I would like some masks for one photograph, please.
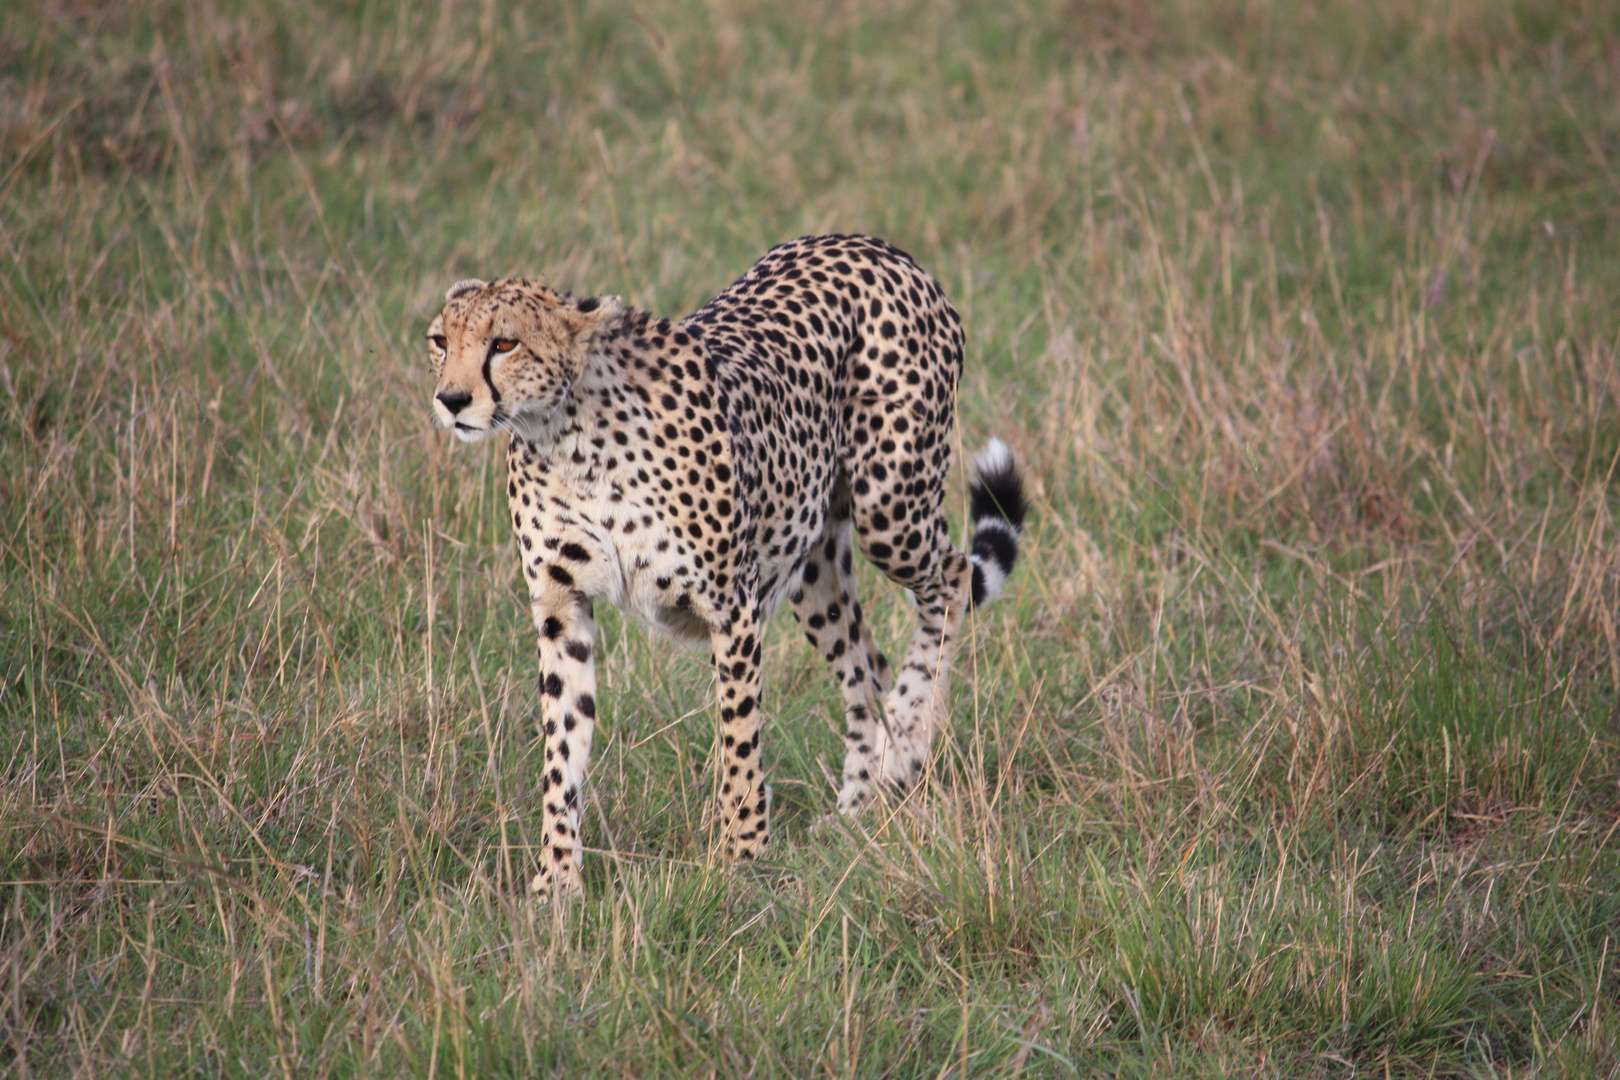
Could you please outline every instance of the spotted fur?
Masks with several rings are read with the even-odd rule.
[[[428,333],[438,383],[433,405],[438,422],[469,442],[510,430],[508,496],[538,638],[545,759],[540,789],[544,810],[543,849],[530,890],[545,897],[579,890],[579,800],[596,717],[592,599],[605,599],[647,624],[712,649],[722,743],[720,818],[730,853],[747,859],[767,848],[770,798],[760,758],[762,645],[765,622],[784,600],[838,679],[846,707],[846,754],[838,806],[854,811],[879,788],[900,789],[920,779],[942,718],[950,660],[962,614],[1000,592],[1016,556],[1026,506],[1013,457],[998,440],[978,457],[970,509],[976,527],[969,555],[953,547],[942,508],[964,343],[959,317],[937,283],[905,254],[881,240],[825,235],[782,243],[700,310],[678,323],[629,309],[616,297],[571,298],[533,280],[457,281]],[[865,557],[915,597],[918,626],[897,672],[875,644],[855,594],[853,552],[857,542]]]

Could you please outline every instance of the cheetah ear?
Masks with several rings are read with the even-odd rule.
[[[472,279],[463,279],[456,282],[447,290],[445,298],[447,302],[469,292],[475,291],[486,287],[487,282],[473,277]]]
[[[569,322],[574,332],[575,339],[582,345],[588,345],[600,335],[617,324],[624,310],[623,299],[616,295],[583,297],[573,303],[574,310]]]
[[[610,317],[622,310],[623,304],[622,297],[615,295],[606,295],[579,298],[575,303],[576,310],[582,313],[590,313],[600,311],[604,317]]]

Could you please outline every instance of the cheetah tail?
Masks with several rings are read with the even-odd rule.
[[[976,608],[1000,595],[1016,559],[1020,532],[1028,509],[1021,478],[1011,451],[998,439],[994,439],[973,459],[977,478],[970,488],[970,513],[974,526],[970,555],[972,566],[971,605]]]

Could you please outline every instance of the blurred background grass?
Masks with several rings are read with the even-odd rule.
[[[884,3],[107,3],[63,0],[0,11],[0,831],[1,1064],[12,1075],[1230,1075],[1615,1075],[1620,554],[1612,479],[1619,456],[1620,11],[1599,1]],[[957,301],[971,340],[960,410],[963,445],[1003,436],[1028,467],[1037,510],[1011,598],[974,621],[933,780],[902,812],[811,832],[832,804],[838,701],[818,659],[779,621],[766,657],[780,842],[770,866],[734,873],[711,858],[708,684],[700,663],[604,613],[604,710],[587,810],[587,898],[562,923],[511,898],[532,834],[533,635],[505,524],[497,453],[453,447],[429,430],[422,330],[452,279],[525,272],[678,316],[701,304],[775,241],[816,231],[871,231],[912,252]],[[868,574],[878,632],[892,647],[908,626],[903,602]]]

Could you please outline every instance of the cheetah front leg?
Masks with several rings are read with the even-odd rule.
[[[572,895],[581,892],[580,795],[591,752],[596,711],[593,647],[595,628],[590,599],[578,594],[558,589],[533,602],[532,611],[538,629],[544,768],[540,784],[544,815],[542,839],[530,893],[542,899]]]
[[[760,703],[762,644],[759,621],[751,611],[738,610],[723,628],[710,634],[716,677],[716,698],[720,712],[722,746],[719,803],[723,836],[730,855],[746,860],[764,854],[769,841],[768,820],[771,799],[759,753],[763,716]]]

